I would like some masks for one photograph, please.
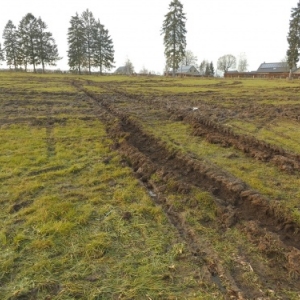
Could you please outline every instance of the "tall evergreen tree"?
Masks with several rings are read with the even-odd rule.
[[[209,67],[210,71],[210,76],[212,76],[212,78],[215,74],[214,65],[213,67],[213,62],[211,62]]]
[[[4,61],[4,50],[2,50],[1,43],[0,44],[0,62],[3,61]]]
[[[207,60],[203,60],[200,64],[199,66],[199,70],[201,75],[205,75],[206,67],[206,66],[208,63],[208,61]]]
[[[102,75],[103,67],[109,70],[113,67],[114,59],[114,51],[113,42],[111,38],[108,33],[108,32],[100,22],[99,19],[95,25],[94,32],[94,42],[93,64],[91,64],[95,67],[99,67],[99,71]]]
[[[76,12],[76,15],[71,17],[70,24],[71,25],[68,30],[68,43],[69,47],[68,52],[68,63],[70,67],[71,70],[75,70],[79,72],[81,75],[81,71],[84,64],[85,56],[86,50],[85,52],[86,37],[84,32],[84,28],[82,20]]]
[[[20,50],[22,62],[25,67],[25,70],[27,70],[27,65],[29,64],[33,65],[34,72],[36,72],[36,65],[40,63],[38,56],[37,43],[37,19],[29,12],[25,17],[23,17],[19,25],[18,29]]]
[[[6,55],[6,61],[7,65],[11,67],[13,66],[15,71],[20,63],[20,48],[18,40],[18,35],[16,27],[11,20],[9,20],[6,25],[3,32],[3,36],[4,44],[3,43],[5,53]]]
[[[300,0],[296,8],[293,8],[291,12],[291,17],[289,25],[289,30],[287,39],[289,46],[287,52],[287,61],[290,71],[290,78],[292,73],[292,69],[296,66],[299,59],[300,37]]]
[[[45,71],[45,67],[46,65],[50,65],[54,66],[56,65],[56,61],[60,59],[58,52],[57,46],[51,32],[47,31],[47,26],[45,22],[40,18],[37,21],[37,46],[38,56],[40,61],[42,65],[43,72]]]
[[[209,77],[210,75],[210,65],[208,62],[206,65],[205,72],[205,76]]]
[[[175,73],[179,66],[180,60],[181,62],[185,55],[186,41],[186,30],[185,26],[186,18],[185,13],[183,13],[183,6],[179,0],[173,0],[169,6],[169,12],[165,15],[165,19],[163,23],[162,30],[162,34],[164,35],[165,57],[166,55],[167,64],[171,66],[173,70],[173,76],[175,76]]]
[[[89,73],[91,74],[91,69],[93,57],[93,52],[95,40],[94,39],[94,34],[93,34],[96,22],[93,16],[92,11],[91,13],[88,9],[82,13],[81,17],[84,30],[84,51],[85,57],[84,62],[84,66],[88,68]]]

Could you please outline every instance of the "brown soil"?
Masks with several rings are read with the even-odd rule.
[[[141,100],[141,96],[133,96],[108,84],[100,86],[109,90],[108,94],[97,95],[85,89],[77,82],[73,82],[80,92],[84,92],[95,105],[94,113],[107,125],[107,131],[115,143],[114,148],[118,149],[145,187],[152,192],[155,203],[161,206],[172,224],[176,227],[183,240],[189,244],[191,253],[195,258],[195,264],[207,271],[211,279],[220,289],[226,299],[275,299],[271,294],[281,295],[283,290],[300,291],[300,228],[285,211],[257,191],[252,190],[247,184],[235,177],[200,159],[170,148],[157,137],[146,132],[140,124],[132,118],[129,111],[118,109],[118,101],[129,102],[133,105]],[[254,260],[246,253],[241,253],[235,259],[235,266],[232,270],[228,270],[219,259],[209,242],[194,232],[192,227],[183,222],[180,212],[169,204],[165,195],[167,183],[172,179],[174,191],[184,197],[193,186],[210,192],[214,197],[217,208],[218,224],[206,224],[217,229],[221,238],[223,232],[231,228],[236,228],[245,233],[249,241],[265,256],[265,261]],[[204,136],[210,142],[234,147],[256,159],[272,162],[282,170],[292,173],[300,169],[299,155],[287,152],[279,147],[273,146],[250,137],[241,136],[234,133],[221,124],[175,105],[169,108],[166,100],[163,105],[151,97],[143,100],[150,107],[160,110],[159,117],[166,118],[172,118],[188,122],[194,128],[194,134]],[[245,268],[254,268],[261,288],[246,285],[246,281],[240,278]],[[155,182],[150,178],[153,173],[160,174],[161,183]]]

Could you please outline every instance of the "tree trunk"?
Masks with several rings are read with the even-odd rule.
[[[89,54],[88,63],[89,75],[91,75],[91,61],[90,56]]]

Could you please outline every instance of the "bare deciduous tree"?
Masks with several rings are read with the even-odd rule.
[[[247,58],[245,53],[241,53],[239,56],[238,61],[238,70],[239,72],[243,72],[247,71],[248,63]]]
[[[149,74],[149,70],[144,66],[143,67],[140,71],[139,73],[143,75],[145,75]]]
[[[128,75],[132,75],[134,72],[134,67],[132,63],[128,58],[125,63],[125,74]]]
[[[195,66],[197,65],[197,61],[198,59],[191,50],[187,50],[185,51],[185,55],[184,57],[180,63],[181,66],[186,66],[195,65]]]
[[[231,68],[235,68],[236,66],[236,60],[235,56],[231,55],[230,53],[219,58],[217,64],[217,68],[222,71],[225,72],[226,72]]]

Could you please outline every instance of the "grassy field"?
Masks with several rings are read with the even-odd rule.
[[[269,161],[258,160],[234,148],[212,143],[203,137],[194,135],[190,123],[173,118],[167,108],[189,112],[192,106],[199,108],[199,113],[241,135],[247,135],[280,147],[287,152],[300,156],[300,117],[299,81],[271,80],[243,80],[97,76],[39,75],[6,72],[0,75],[0,299],[255,299],[300,299],[300,270],[297,263],[300,258],[297,240],[292,246],[268,227],[263,228],[253,219],[244,219],[229,206],[220,208],[213,193],[214,187],[201,187],[201,183],[184,182],[184,175],[174,175],[175,171],[166,171],[161,163],[147,173],[148,164],[136,167],[133,159],[122,150],[129,142],[126,133],[118,137],[111,133],[121,120],[120,112],[136,122],[148,134],[162,141],[169,152],[190,156],[236,178],[268,199],[272,204],[291,216],[292,221],[300,226],[300,171],[285,172]],[[177,186],[188,185],[186,190]],[[112,111],[105,111],[108,104]]]

